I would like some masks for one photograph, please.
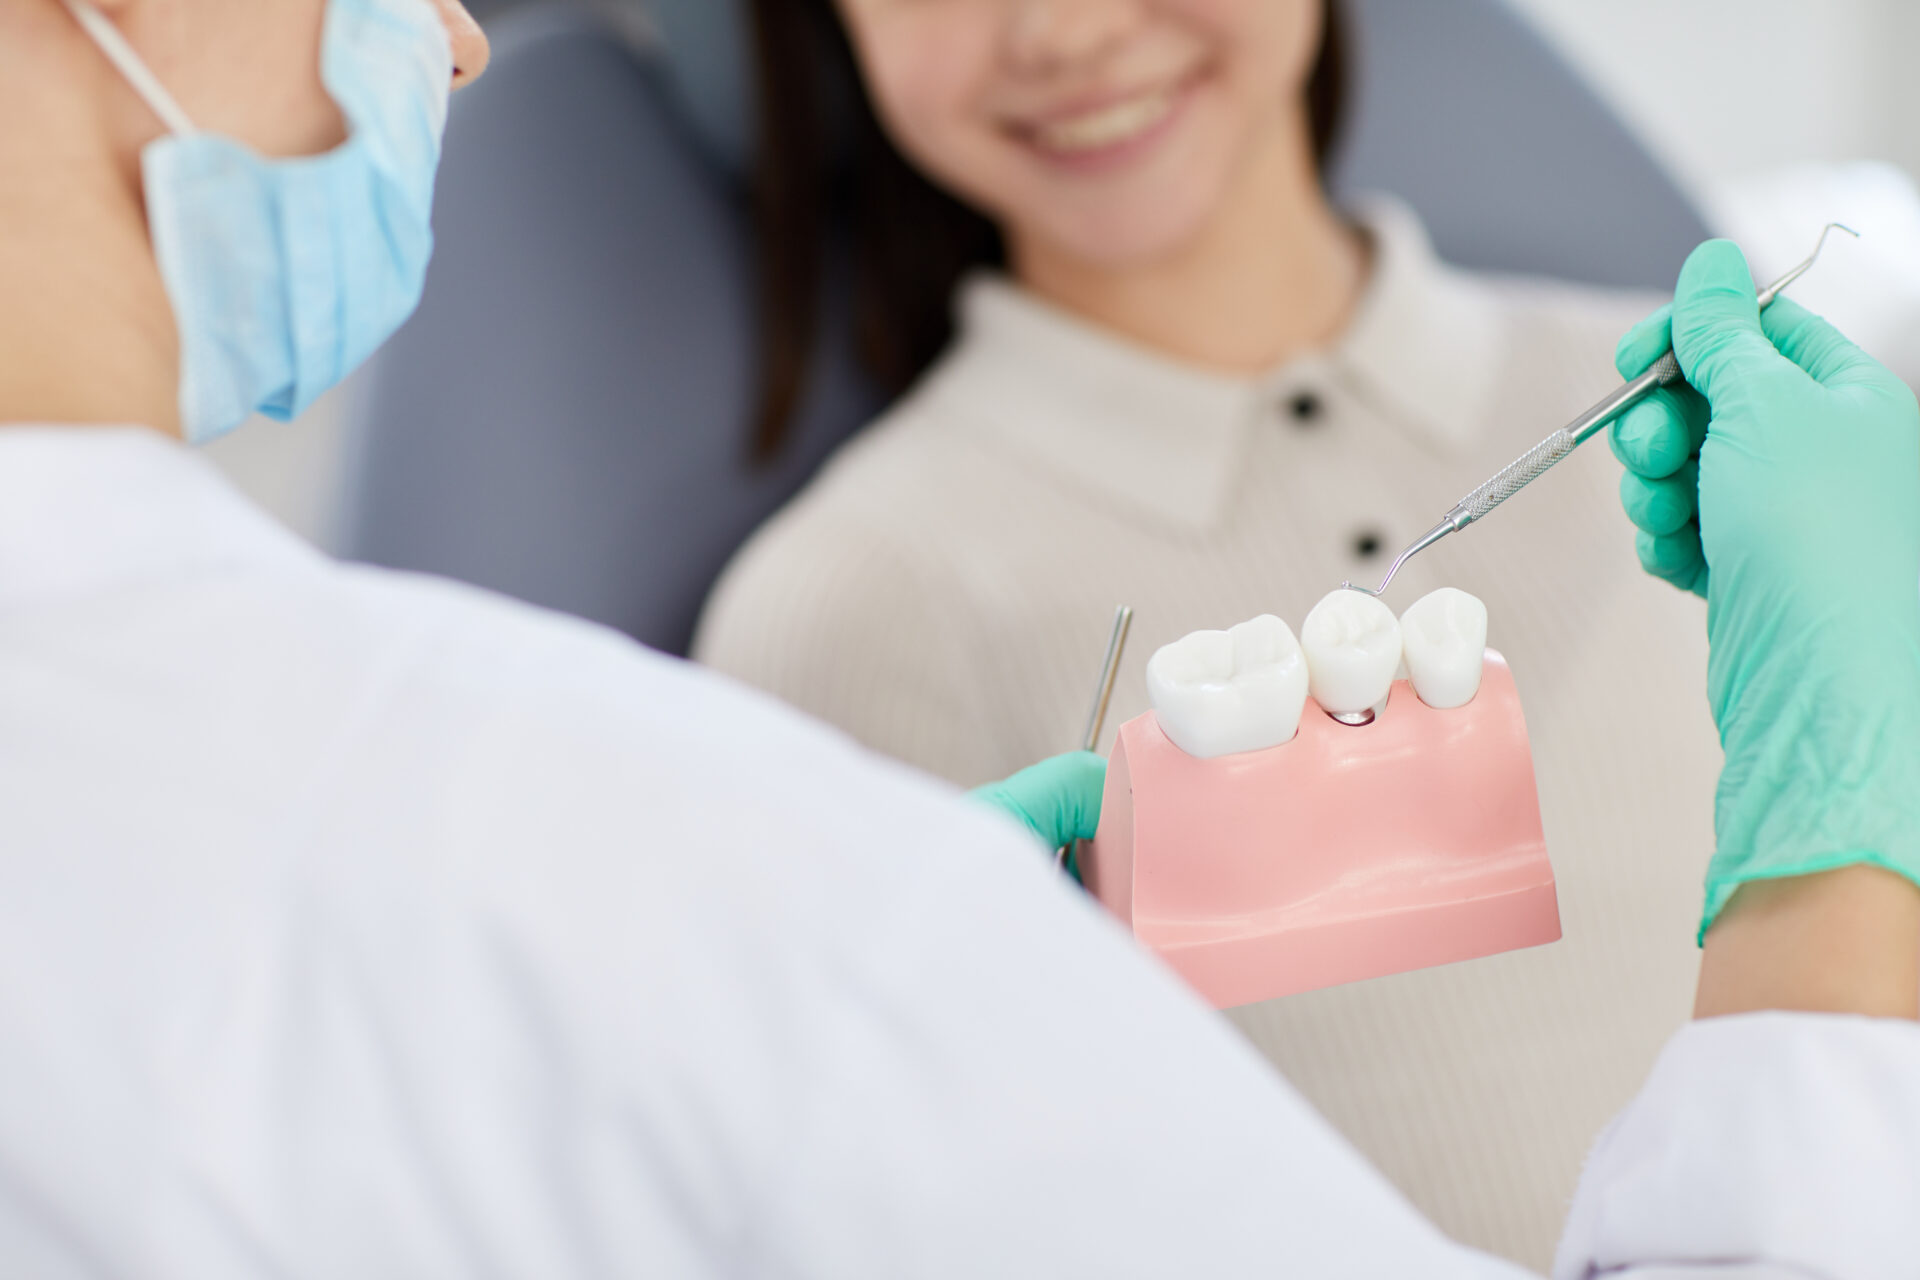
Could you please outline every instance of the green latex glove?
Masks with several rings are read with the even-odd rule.
[[[1674,303],[1628,333],[1616,358],[1622,374],[1638,375],[1671,343],[1690,386],[1665,389],[1638,405],[1612,427],[1613,448],[1627,468],[1621,490],[1647,570],[1708,601],[1708,693],[1726,758],[1716,797],[1716,852],[1709,869],[1702,935],[1740,883],[1867,862],[1920,881],[1920,410],[1907,386],[1822,320],[1785,298],[1760,315],[1748,266],[1736,247],[1721,240],[1696,249],[1681,272]]]
[[[1057,756],[1028,767],[1006,779],[970,792],[968,798],[1006,813],[1034,833],[1046,850],[1053,851],[1076,839],[1090,839],[1096,834],[1101,810],[1106,768],[1106,759],[1092,752],[1080,751]]]

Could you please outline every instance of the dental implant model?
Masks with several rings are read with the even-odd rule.
[[[1525,726],[1511,674],[1502,656],[1486,648],[1487,610],[1476,597],[1448,587],[1419,600],[1397,619],[1379,599],[1351,590],[1334,591],[1311,611],[1298,636],[1269,614],[1224,631],[1196,632],[1154,653],[1145,672],[1152,710],[1121,727],[1110,761],[1100,829],[1080,865],[1088,888],[1203,995],[1222,1007],[1549,942],[1561,935],[1554,884],[1546,853]]]
[[[1381,599],[1341,589],[1324,597],[1309,614],[1302,628],[1303,643],[1310,654],[1310,690],[1319,707],[1345,724],[1366,724],[1384,707],[1402,657],[1401,625]]]

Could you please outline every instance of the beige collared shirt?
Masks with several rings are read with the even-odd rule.
[[[1376,243],[1374,273],[1355,319],[1339,342],[1255,379],[1224,377],[1177,364],[1054,310],[1001,279],[975,279],[962,292],[960,340],[918,389],[858,438],[739,555],[710,601],[696,655],[846,729],[862,742],[965,784],[980,783],[1077,744],[1115,604],[1138,613],[1107,730],[1147,709],[1142,667],[1160,644],[1271,611],[1294,625],[1343,578],[1377,580],[1390,557],[1482,479],[1615,385],[1612,344],[1651,301],[1550,283],[1470,275],[1439,263],[1411,213],[1381,201],[1362,216]],[[1400,609],[1441,584],[1469,589],[1490,607],[1490,642],[1512,662],[1528,717],[1566,938],[1550,947],[1269,1002],[1230,1015],[1272,1061],[1447,1231],[1539,1266],[1548,1259],[1586,1147],[1687,1014],[1697,959],[1692,940],[1719,756],[1704,697],[1704,608],[1641,573],[1616,495],[1618,467],[1597,441],[1478,526],[1409,562],[1389,598]]]

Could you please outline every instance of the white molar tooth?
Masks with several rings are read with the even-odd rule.
[[[1410,684],[1424,703],[1439,710],[1465,706],[1477,693],[1482,676],[1488,617],[1486,606],[1477,597],[1456,588],[1441,588],[1418,600],[1405,611],[1400,620]]]
[[[1387,698],[1402,657],[1400,624],[1386,604],[1365,593],[1343,588],[1331,592],[1314,607],[1303,624],[1299,639],[1309,668],[1311,694],[1323,710],[1335,715],[1352,715],[1380,709]]]
[[[1171,741],[1188,754],[1203,759],[1277,746],[1290,740],[1297,731],[1308,688],[1308,666],[1297,640],[1282,619],[1266,614],[1224,631],[1197,631],[1156,651],[1146,666],[1148,695],[1161,727]]]

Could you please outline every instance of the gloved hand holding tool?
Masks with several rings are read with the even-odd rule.
[[[1106,770],[1106,759],[1091,751],[1077,751],[1053,757],[1021,771],[1000,782],[971,791],[970,798],[1004,812],[1031,830],[1049,852],[1079,839],[1092,839],[1098,829]]]
[[[1716,797],[1716,852],[1709,869],[1702,936],[1740,884],[1860,864],[1880,865],[1920,884],[1920,411],[1909,388],[1824,321],[1784,298],[1761,315],[1745,259],[1730,242],[1701,245],[1683,267],[1673,302],[1624,337],[1615,361],[1622,375],[1637,376],[1672,345],[1689,385],[1663,388],[1622,416],[1612,427],[1613,450],[1626,467],[1621,494],[1647,571],[1707,598],[1710,650],[1707,688],[1726,758]]]

